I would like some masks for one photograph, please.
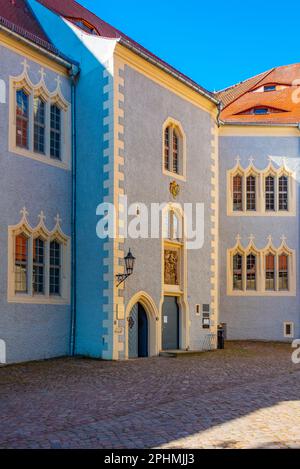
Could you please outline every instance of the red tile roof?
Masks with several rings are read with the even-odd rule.
[[[268,71],[227,89],[217,93],[218,98],[223,102],[224,108],[221,114],[221,118],[224,122],[241,123],[247,123],[286,124],[298,124],[300,121],[300,103],[297,102],[300,97],[300,63],[291,65],[278,67]],[[271,110],[268,114],[261,115],[246,113],[258,107],[263,107]],[[277,85],[277,89],[273,91],[263,92],[256,92],[254,91],[266,85]],[[298,84],[293,80],[299,80]]]
[[[51,43],[27,4],[26,0],[1,0],[0,11],[0,24],[31,41],[48,50],[58,55],[58,52]]]

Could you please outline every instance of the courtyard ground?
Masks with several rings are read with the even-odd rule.
[[[300,448],[300,365],[294,365],[291,360],[291,345],[263,343],[237,342],[227,344],[226,350],[206,353],[200,356],[174,359],[166,358],[156,358],[113,363],[83,359],[61,359],[0,368],[0,448],[212,448]]]

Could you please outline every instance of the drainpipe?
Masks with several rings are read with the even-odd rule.
[[[222,112],[223,108],[222,102],[218,102],[217,107],[218,111],[216,120],[218,128],[220,128],[222,124],[222,122],[220,120],[221,110]]]
[[[71,262],[71,319],[70,342],[70,356],[75,356],[76,346],[75,340],[76,338],[76,297],[77,299],[76,290],[76,91],[77,79],[80,72],[79,68],[73,65],[69,72],[71,80],[71,93],[72,95],[71,100],[72,116],[71,120],[72,130],[72,198],[71,221],[71,247],[72,245]]]

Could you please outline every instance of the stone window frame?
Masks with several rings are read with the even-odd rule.
[[[283,217],[290,216],[296,216],[296,177],[294,172],[288,169],[284,161],[282,163],[280,167],[276,168],[271,160],[266,168],[262,170],[256,168],[251,158],[248,168],[243,168],[238,157],[235,167],[227,171],[227,216],[279,216]],[[256,176],[256,210],[247,210],[247,190],[246,183],[249,176]],[[233,210],[233,204],[234,200],[233,195],[233,185],[234,177],[238,175],[242,177],[242,210]],[[288,210],[279,210],[279,181],[282,176],[288,177]],[[266,210],[266,179],[270,176],[274,177],[275,206],[273,210]]]
[[[177,180],[186,181],[186,135],[182,126],[180,122],[172,117],[168,117],[164,123],[162,129],[162,170],[163,174]],[[178,173],[166,168],[165,165],[165,131],[169,128],[177,133],[179,143],[178,148],[178,155],[179,171]],[[172,156],[170,160],[170,155],[172,155],[173,149],[173,141],[172,136],[169,139],[169,152],[170,150],[169,159],[169,168],[173,167],[173,163]]]
[[[269,236],[267,245],[262,249],[258,249],[254,242],[254,238],[251,234],[249,244],[245,247],[242,245],[240,236],[238,234],[236,245],[231,249],[227,249],[227,296],[234,296],[296,296],[296,255],[295,250],[290,249],[286,243],[286,239],[283,235],[281,244],[277,249],[274,245],[271,236]],[[247,273],[247,256],[253,253],[256,257],[256,290],[248,290],[246,287]],[[279,256],[286,255],[288,259],[288,273],[289,285],[288,290],[279,290]],[[273,291],[266,288],[266,256],[271,253],[275,258],[275,286]],[[238,290],[233,288],[234,281],[233,260],[236,253],[242,256],[242,289]]]
[[[41,211],[38,224],[34,229],[29,223],[27,217],[28,213],[24,207],[21,212],[23,216],[18,224],[8,227],[8,286],[7,299],[9,303],[48,304],[62,304],[60,305],[70,304],[70,289],[71,267],[70,237],[64,234],[60,226],[61,220],[58,214],[55,218],[55,225],[52,231],[49,231],[45,225],[45,216]],[[28,238],[27,273],[28,277],[27,284],[27,293],[19,293],[15,291],[15,244],[16,236],[23,234]],[[44,276],[44,293],[33,293],[33,245],[35,239],[42,239],[45,243]],[[57,241],[61,247],[61,290],[59,295],[50,295],[50,242]]]
[[[40,73],[41,77],[38,83],[34,84],[31,80],[28,73],[29,66],[26,60],[23,61],[23,72],[18,76],[11,76],[9,82],[9,152],[18,156],[24,156],[52,166],[67,170],[71,170],[71,105],[64,97],[61,90],[61,79],[59,75],[55,80],[56,84],[54,91],[50,92],[44,80],[45,73],[42,67]],[[24,90],[28,96],[29,100],[29,114],[28,147],[24,148],[17,145],[16,138],[16,94],[18,90]],[[34,150],[34,98],[40,98],[45,104],[45,149],[44,154]],[[51,105],[55,105],[59,107],[61,111],[61,150],[60,159],[53,158],[50,154],[50,111]]]

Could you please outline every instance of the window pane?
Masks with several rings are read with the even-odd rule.
[[[50,242],[50,295],[61,295],[61,245],[56,241]]]
[[[51,105],[50,124],[50,154],[52,158],[57,159],[61,159],[61,111],[59,107],[55,105]]]
[[[267,291],[271,291],[275,290],[275,259],[274,255],[270,254],[269,253],[266,257],[266,273],[265,271],[266,277],[266,289]]]
[[[288,256],[286,255],[283,255],[279,256],[279,290],[281,291],[285,291],[289,290],[289,282],[288,263]]]
[[[247,179],[247,210],[251,211],[255,211],[256,209],[256,178],[253,176],[249,176]]]
[[[243,290],[242,281],[242,256],[238,254],[233,257],[233,289],[236,290]]]
[[[242,178],[239,174],[233,178],[233,210],[236,211],[241,211],[243,210],[242,203]]]
[[[45,103],[39,98],[35,98],[34,101],[34,151],[41,153],[45,153]]]
[[[15,293],[27,293],[27,287],[28,265],[28,239],[23,234],[19,234],[21,235],[16,236],[15,243]]]
[[[24,90],[18,90],[16,93],[16,145],[23,148],[28,148],[28,97]]]
[[[35,239],[33,242],[33,292],[39,294],[44,294],[44,241],[41,239]]]
[[[256,290],[256,256],[251,254],[252,255],[247,256],[247,290]]]
[[[178,174],[179,172],[179,160],[178,156],[179,150],[179,139],[175,130],[173,132],[173,172]]]
[[[288,179],[286,176],[282,176],[279,180],[279,210],[287,211],[288,209]]]
[[[168,128],[165,129],[164,142],[164,157],[165,161],[164,162],[166,171],[170,169],[169,165],[170,161],[170,137],[169,133],[170,129]]]
[[[266,211],[274,211],[275,209],[275,182],[273,177],[271,176],[270,176],[266,178],[265,185],[265,191],[266,207]]]

